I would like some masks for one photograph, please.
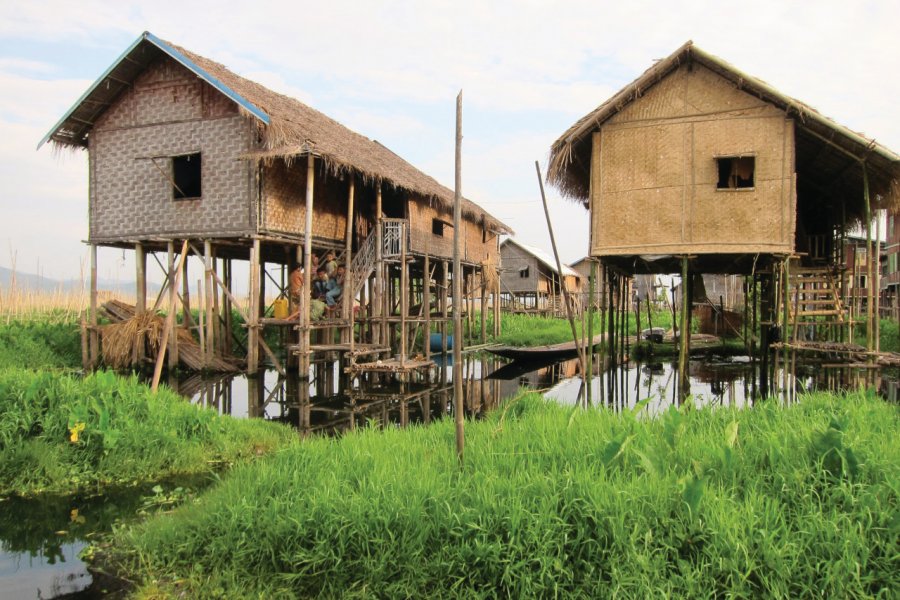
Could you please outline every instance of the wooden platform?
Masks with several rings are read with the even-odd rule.
[[[357,343],[353,345],[352,351],[349,343],[334,343],[330,344],[311,344],[310,350],[314,353],[319,352],[336,352],[348,354],[351,358],[361,356],[385,353],[391,350],[389,347],[376,344],[363,344]],[[289,351],[298,355],[301,347],[297,344],[293,344],[288,346]]]
[[[786,348],[793,351],[829,356],[830,355],[843,355],[847,357],[847,362],[842,366],[869,365],[875,365],[881,367],[900,367],[900,353],[886,352],[870,352],[862,345],[837,342],[802,341],[795,341],[788,343],[775,343],[770,346],[776,350]],[[871,357],[871,362],[866,361]]]
[[[351,373],[373,372],[388,373],[409,373],[418,370],[432,367],[435,363],[431,360],[418,360],[408,359],[403,362],[394,358],[390,359],[364,363],[356,363],[349,366],[345,371]]]

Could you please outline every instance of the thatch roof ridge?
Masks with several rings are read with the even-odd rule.
[[[446,211],[452,210],[454,193],[379,142],[354,131],[334,119],[294,98],[274,91],[258,83],[235,74],[223,65],[171,43],[167,42],[263,111],[270,117],[269,125],[259,124],[263,145],[260,151],[249,154],[247,158],[268,161],[278,159],[291,160],[295,157],[311,153],[322,158],[334,172],[354,171],[366,180],[380,181],[436,202]],[[488,227],[502,233],[512,233],[511,229],[471,200],[463,199],[462,213],[471,220],[483,220]]]
[[[587,176],[590,166],[582,161],[576,165],[578,154],[584,153],[584,144],[590,145],[590,134],[606,121],[684,63],[690,61],[696,61],[746,91],[798,117],[798,126],[806,128],[815,135],[830,137],[829,142],[836,143],[840,140],[850,147],[844,149],[849,155],[854,150],[861,152],[868,162],[882,172],[887,182],[883,193],[891,197],[895,208],[900,208],[900,155],[860,133],[852,130],[823,115],[810,105],[785,94],[758,78],[744,73],[726,61],[701,49],[690,40],[666,58],[657,61],[633,81],[568,128],[551,146],[547,181],[557,187],[564,197],[585,202],[588,196]]]

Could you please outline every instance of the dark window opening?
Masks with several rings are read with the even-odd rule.
[[[432,221],[432,234],[443,237],[444,233],[444,222],[438,219],[434,218]]]
[[[528,278],[529,276],[529,269],[531,269],[528,266],[524,267],[519,270],[520,278]]]
[[[718,176],[717,189],[740,189],[753,188],[755,180],[755,157],[727,157],[717,158]]]
[[[173,189],[173,195],[174,199],[191,199],[200,198],[202,194],[201,181],[201,153],[172,157]]]

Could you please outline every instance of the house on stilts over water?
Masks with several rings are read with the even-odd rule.
[[[689,283],[699,273],[743,274],[752,297],[760,299],[758,310],[746,317],[761,325],[759,339],[749,336],[747,345],[766,350],[776,335],[787,342],[814,339],[846,341],[852,334],[842,296],[848,275],[842,267],[842,239],[854,225],[870,223],[876,210],[900,210],[900,155],[822,115],[808,105],[794,99],[688,42],[570,127],[552,146],[547,180],[568,197],[585,204],[591,215],[590,255],[602,261],[611,287],[621,286],[623,279],[642,273],[682,273]],[[683,311],[682,328],[689,323],[689,311]]]
[[[498,308],[499,235],[512,231],[473,202],[463,200],[460,236],[462,271],[452,274],[453,234],[452,220],[453,192],[381,145],[296,100],[274,92],[185,49],[145,32],[112,64],[40,142],[88,150],[90,175],[89,241],[92,259],[91,306],[87,325],[86,364],[96,366],[101,349],[97,324],[96,261],[98,245],[134,250],[137,264],[137,303],[132,312],[136,319],[160,308],[182,313],[182,322],[169,323],[168,365],[179,364],[179,348],[192,350],[193,364],[212,369],[234,350],[232,308],[245,318],[247,370],[255,374],[265,354],[281,371],[284,367],[262,336],[267,328],[281,328],[289,361],[307,375],[312,356],[340,354],[349,370],[371,364],[403,370],[429,362],[429,335],[433,329],[447,337],[450,277],[463,277],[464,297],[452,301],[461,311],[490,296]],[[331,251],[346,268],[344,291],[336,307],[319,319],[311,318],[307,292],[288,310],[267,310],[266,298],[289,296],[287,274],[303,266],[302,288],[309,291],[315,276],[315,259]],[[146,279],[147,256],[158,253],[166,254],[167,285],[154,307],[148,305]],[[184,256],[199,256],[204,266],[202,298],[190,308]],[[235,296],[232,261],[249,261],[248,298]],[[469,342],[478,335],[469,309]],[[192,322],[189,308],[199,309],[201,326]],[[176,331],[194,327],[198,337]],[[275,277],[265,265],[275,265]]]

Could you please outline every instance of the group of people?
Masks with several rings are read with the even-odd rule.
[[[338,263],[334,252],[330,251],[324,255],[324,262],[315,253],[310,257],[311,263],[311,270],[310,315],[312,319],[320,318],[327,312],[332,312],[337,308],[342,296],[346,271],[345,266]],[[290,318],[296,318],[299,314],[303,298],[304,272],[303,267],[299,265],[290,273],[289,280],[291,302],[296,307]]]

